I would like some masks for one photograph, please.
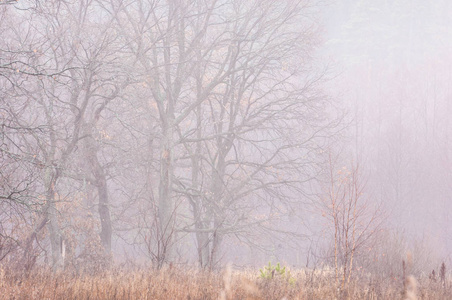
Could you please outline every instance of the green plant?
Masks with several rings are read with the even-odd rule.
[[[267,279],[272,279],[277,278],[277,277],[287,281],[288,283],[293,284],[295,283],[295,278],[292,277],[289,270],[284,266],[282,267],[279,262],[275,265],[272,265],[269,261],[268,265],[263,268],[259,269],[260,273],[260,278]]]

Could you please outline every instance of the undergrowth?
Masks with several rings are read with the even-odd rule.
[[[153,270],[129,270],[113,269],[95,274],[71,274],[67,272],[55,273],[43,270],[36,270],[30,273],[18,273],[0,269],[0,299],[191,299],[337,299],[408,299],[404,289],[404,283],[388,278],[383,278],[378,280],[374,278],[356,278],[345,290],[339,291],[334,285],[334,279],[329,272],[321,270],[310,271],[304,270],[293,270],[290,276],[294,278],[294,283],[290,283],[281,276],[269,280],[260,276],[259,270],[234,271],[229,268],[220,272],[210,272],[193,269],[181,268],[167,268],[159,271]],[[452,292],[448,283],[437,282],[426,278],[416,278],[415,299],[452,299]]]

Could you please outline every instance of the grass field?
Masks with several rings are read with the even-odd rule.
[[[0,299],[191,299],[345,299],[452,299],[452,292],[447,283],[426,278],[416,279],[411,277],[404,286],[403,280],[385,278],[380,280],[365,278],[357,279],[351,282],[347,288],[341,291],[335,288],[334,278],[322,271],[292,271],[291,276],[294,280],[289,281],[285,278],[279,277],[269,279],[259,278],[259,270],[235,271],[228,269],[221,272],[205,272],[192,269],[182,269],[170,268],[158,271],[151,271],[139,270],[134,271],[112,270],[94,275],[78,275],[63,273],[54,274],[47,271],[35,271],[29,274],[14,274],[4,270],[0,270]]]

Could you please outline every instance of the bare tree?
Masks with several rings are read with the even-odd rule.
[[[277,221],[283,211],[292,210],[302,188],[302,183],[315,177],[315,151],[321,148],[334,124],[325,119],[325,110],[329,105],[317,88],[323,73],[313,71],[309,56],[315,44],[316,33],[315,23],[303,17],[312,10],[310,1],[287,1],[275,3],[270,1],[254,1],[246,3],[235,1],[190,2],[178,1],[100,1],[107,12],[114,17],[126,48],[134,57],[131,70],[147,90],[149,118],[156,119],[158,134],[154,141],[160,149],[159,161],[157,202],[161,240],[172,240],[164,229],[178,227],[177,232],[193,232],[197,237],[198,259],[201,266],[210,266],[217,261],[217,253],[223,236],[243,232],[259,224],[268,231],[275,227],[271,220]],[[258,220],[250,213],[269,213],[267,209],[271,209],[270,218]],[[255,209],[264,202],[267,208]],[[188,200],[188,205],[179,205],[184,199]],[[165,256],[172,252],[171,246]],[[173,213],[177,205],[179,212]]]
[[[139,71],[135,71],[142,79],[143,84],[148,88],[150,100],[155,108],[155,113],[148,118],[157,118],[159,126],[159,172],[157,205],[161,239],[170,241],[169,232],[164,228],[172,228],[177,216],[173,213],[175,205],[175,195],[173,189],[173,182],[175,171],[176,130],[180,125],[207,95],[191,103],[189,84],[195,61],[195,52],[209,27],[212,8],[217,5],[216,1],[202,5],[196,2],[189,4],[182,1],[132,1],[126,5],[125,1],[103,1],[107,11],[116,18],[117,24],[128,49],[135,57],[133,64]],[[208,93],[225,78],[226,71],[220,68],[210,81]],[[193,27],[195,21],[203,24],[201,32],[194,32]],[[162,254],[165,260],[172,255],[172,248],[168,247],[167,252]]]
[[[303,60],[315,44],[316,33],[312,23],[303,23],[301,15],[309,11],[308,2],[275,3],[262,1],[247,3],[230,3],[230,15],[221,16],[226,19],[225,28],[234,28],[231,32],[218,28],[221,22],[215,22],[217,29],[228,39],[228,48],[206,47],[199,51],[199,64],[196,69],[197,99],[201,99],[209,86],[205,81],[206,74],[214,73],[217,67],[222,65],[222,61],[215,62],[214,58],[228,57],[225,67],[227,75],[199,106],[190,122],[185,122],[190,129],[178,132],[191,161],[191,179],[181,175],[178,179],[178,191],[187,196],[192,207],[194,228],[198,239],[199,263],[210,267],[217,262],[220,245],[225,236],[235,236],[246,243],[253,244],[253,231],[268,235],[273,231],[279,234],[290,234],[291,230],[279,228],[277,224],[289,213],[297,210],[303,190],[303,184],[316,176],[316,164],[319,160],[314,155],[336,124],[325,120],[325,109],[328,104],[327,99],[317,90],[322,74],[308,73],[304,70],[310,63],[296,66],[291,63],[297,59]],[[193,230],[188,225],[184,230]]]
[[[63,182],[73,180],[92,179],[98,191],[100,220],[101,226],[100,239],[106,251],[110,252],[112,229],[105,173],[97,157],[93,135],[103,110],[120,93],[123,78],[119,74],[111,75],[114,65],[111,47],[114,42],[114,35],[108,33],[108,20],[98,20],[98,12],[91,1],[82,1],[76,4],[56,1],[47,1],[16,15],[24,19],[21,32],[11,29],[10,36],[16,36],[15,42],[6,46],[11,49],[21,49],[18,53],[23,54],[28,60],[28,64],[23,64],[10,60],[8,67],[17,67],[16,78],[8,78],[12,91],[10,97],[14,97],[15,103],[7,103],[6,108],[13,118],[15,127],[23,129],[30,128],[41,128],[40,132],[28,130],[24,143],[30,145],[35,152],[28,158],[35,164],[40,166],[41,172],[42,192],[45,196],[41,212],[41,219],[36,224],[33,236],[47,224],[52,248],[53,266],[58,269],[62,266],[64,249],[62,225],[66,220],[60,218],[59,203],[65,199],[64,192],[69,193],[74,190]],[[85,156],[90,163],[88,170],[74,164],[77,152],[82,141],[85,141]],[[30,236],[27,240],[26,250],[33,241]],[[35,71],[36,66],[45,71],[41,73]],[[95,35],[93,28],[101,31]]]
[[[289,216],[297,214],[308,197],[307,187],[319,174],[322,151],[336,131],[339,123],[329,100],[320,90],[325,70],[316,67],[312,57],[318,34],[316,21],[308,17],[316,12],[312,1],[241,1],[87,0],[74,3],[57,1],[37,2],[26,9],[10,13],[23,19],[21,31],[9,26],[8,36],[16,37],[1,47],[11,50],[7,58],[1,57],[2,84],[8,85],[9,99],[15,99],[15,104],[4,104],[15,127],[25,130],[19,137],[18,149],[27,149],[27,158],[37,170],[37,188],[34,194],[40,206],[39,220],[35,220],[33,233],[25,240],[26,249],[32,244],[38,232],[47,226],[55,269],[63,265],[64,241],[74,227],[64,203],[83,197],[86,207],[74,205],[81,215],[88,215],[97,207],[100,242],[107,254],[111,252],[115,219],[118,231],[127,233],[126,243],[141,243],[158,267],[175,259],[186,236],[194,235],[196,252],[200,267],[212,268],[220,261],[222,248],[232,239],[267,250],[274,248],[273,242],[288,235],[300,237],[300,232],[289,227]]]
[[[364,179],[358,164],[348,167],[339,168],[340,161],[330,153],[329,155],[328,184],[320,200],[320,207],[322,216],[326,218],[328,231],[332,233],[333,252],[336,286],[344,291],[350,282],[352,275],[355,270],[355,262],[357,258],[372,241],[373,237],[376,236],[384,220],[380,205],[373,203],[371,195],[366,195]]]

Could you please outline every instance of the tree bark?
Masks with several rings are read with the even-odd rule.
[[[104,251],[109,255],[111,252],[112,226],[108,192],[107,179],[104,169],[98,158],[96,141],[92,134],[92,130],[93,126],[85,124],[85,126],[88,136],[86,139],[86,156],[89,163],[88,169],[90,167],[98,194],[98,210],[101,226],[101,230],[99,234]]]
[[[159,195],[158,204],[159,231],[160,235],[158,238],[158,243],[163,247],[164,251],[158,259],[158,265],[160,266],[164,263],[171,260],[173,258],[174,220],[175,218],[173,200],[171,196],[173,171],[172,154],[172,144],[173,134],[172,125],[168,121],[163,123],[163,138],[161,150],[160,169]]]
[[[64,263],[62,253],[62,242],[63,238],[60,226],[58,220],[58,211],[56,207],[55,198],[55,185],[57,180],[56,173],[55,175],[52,166],[47,166],[45,173],[46,199],[45,211],[44,212],[48,221],[47,225],[48,225],[50,241],[51,245],[52,253],[52,269],[55,271],[62,269],[64,267]]]

